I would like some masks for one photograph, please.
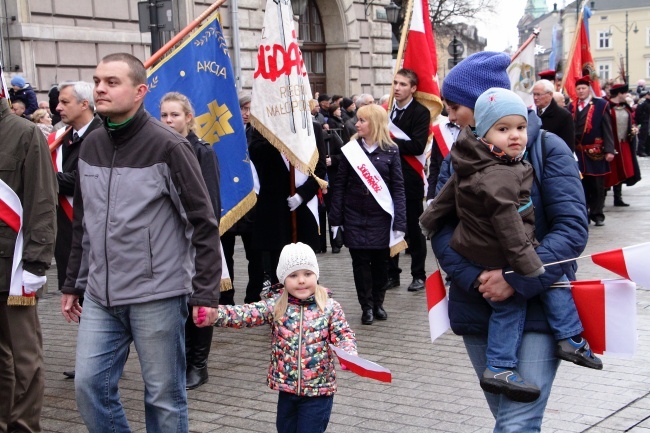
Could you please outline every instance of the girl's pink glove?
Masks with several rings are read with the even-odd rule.
[[[207,314],[204,308],[202,307],[200,307],[198,311],[198,314],[195,324],[198,325],[203,323],[207,315]]]

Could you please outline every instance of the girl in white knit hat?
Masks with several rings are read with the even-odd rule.
[[[279,433],[313,433],[324,432],[328,424],[333,404],[333,396],[337,389],[334,365],[334,355],[329,345],[334,345],[351,354],[357,355],[355,335],[350,328],[340,304],[328,296],[328,290],[318,284],[319,269],[315,253],[308,245],[299,242],[285,246],[281,253],[277,269],[278,280],[283,283],[272,287],[272,292],[269,297],[258,302],[236,306],[219,306],[218,315],[215,326],[239,328],[270,324],[272,332],[272,353],[267,381],[270,388],[279,391],[276,426]]]

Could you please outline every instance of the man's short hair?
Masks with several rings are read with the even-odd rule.
[[[318,98],[318,101],[319,103],[325,101],[330,101],[330,99],[329,95],[325,94],[320,94]]]
[[[543,90],[548,93],[552,93],[555,91],[555,87],[551,81],[544,79],[542,79],[535,82],[534,87],[538,86],[538,85],[542,86]]]
[[[146,70],[143,64],[139,59],[132,55],[127,53],[114,53],[106,56],[101,60],[102,63],[106,63],[120,61],[126,63],[129,69],[129,75],[134,85],[147,84]]]
[[[410,69],[403,68],[399,70],[398,70],[396,74],[397,75],[401,75],[405,77],[409,80],[411,86],[416,86],[419,84],[419,80],[417,75],[414,71]]]
[[[67,81],[60,84],[58,88],[59,93],[64,89],[68,87],[72,87],[72,92],[78,103],[82,103],[84,100],[88,101],[90,109],[94,111],[95,107],[93,93],[93,85],[87,82],[79,81]]]
[[[363,106],[368,105],[369,105],[366,101],[366,99],[371,98],[374,102],[374,98],[372,95],[368,94],[362,94],[358,96],[357,99],[356,105],[357,109]]]

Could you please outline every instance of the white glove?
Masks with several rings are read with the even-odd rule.
[[[22,278],[24,290],[26,294],[31,294],[35,292],[39,289],[44,285],[45,285],[47,280],[46,276],[37,276],[27,271],[23,270]]]
[[[403,238],[405,236],[405,232],[399,231],[395,231],[395,237],[397,238],[401,238],[399,237]]]
[[[336,238],[339,228],[342,232],[343,230],[343,226],[334,226],[330,228],[332,229],[331,230],[333,238]]]
[[[287,198],[288,205],[290,209],[290,211],[294,211],[302,204],[303,200],[303,198],[298,194],[294,194],[294,195]]]

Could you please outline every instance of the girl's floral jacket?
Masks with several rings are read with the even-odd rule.
[[[319,310],[313,296],[304,300],[299,300],[289,295],[289,303],[285,314],[280,322],[274,320],[273,311],[279,295],[253,303],[237,306],[219,306],[218,317],[215,326],[239,328],[270,324],[272,333],[272,350],[267,382],[271,389],[308,397],[330,395],[336,392],[337,387],[334,366],[334,354],[328,345],[332,344],[352,354],[357,354],[355,334],[350,328],[339,303],[329,297],[324,311]]]

